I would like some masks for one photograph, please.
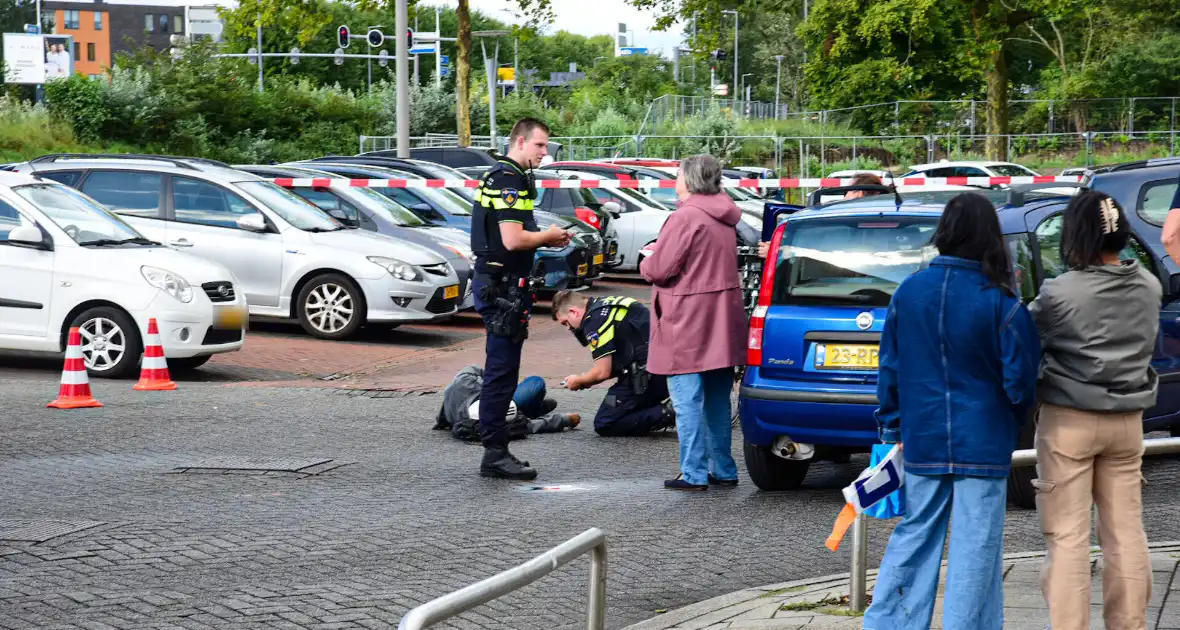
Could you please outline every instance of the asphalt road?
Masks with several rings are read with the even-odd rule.
[[[411,607],[524,561],[592,526],[609,533],[608,627],[618,628],[673,608],[746,587],[848,570],[848,550],[831,553],[822,545],[841,506],[839,491],[867,462],[816,465],[803,491],[759,493],[743,473],[740,487],[698,493],[665,492],[661,482],[678,472],[675,434],[640,439],[603,439],[588,430],[532,437],[513,448],[541,470],[540,484],[577,486],[569,491],[528,492],[531,485],[477,477],[479,449],[430,430],[440,399],[437,395],[376,398],[329,389],[186,382],[176,392],[138,393],[126,382],[97,381],[92,384],[103,409],[62,412],[43,408],[56,394],[57,373],[0,367],[0,506],[0,628],[390,628]],[[582,560],[529,587],[439,627],[541,629],[583,627],[588,560]],[[1146,516],[1151,541],[1180,540],[1180,514],[1175,505],[1180,460],[1158,460],[1147,463]],[[1006,552],[1043,549],[1034,512],[1009,511]],[[227,457],[320,473],[218,474],[190,470],[201,465],[243,466]],[[591,415],[603,393],[555,393],[564,408]],[[877,564],[891,523],[872,522],[870,563]]]

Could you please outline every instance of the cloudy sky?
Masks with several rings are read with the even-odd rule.
[[[620,22],[625,24],[634,34],[634,45],[651,49],[659,49],[668,57],[673,46],[680,42],[683,27],[678,24],[663,32],[653,30],[655,17],[631,6],[624,0],[553,0],[556,19],[547,28],[547,33],[562,30],[588,36],[603,34],[610,35],[616,32]],[[470,4],[473,9],[509,23],[519,23],[512,8],[517,5],[511,0],[471,0]],[[446,0],[444,4],[456,6],[455,0]]]

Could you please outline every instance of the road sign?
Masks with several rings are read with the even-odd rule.
[[[713,94],[719,96],[724,96],[728,95],[728,84],[721,83],[723,84],[717,84],[713,86]]]
[[[425,44],[412,47],[408,50],[409,54],[432,54],[436,52],[436,48],[434,44]]]
[[[41,30],[39,25],[35,24],[24,24],[24,29],[25,33],[30,34],[40,34]]]
[[[447,65],[450,63],[449,56],[445,55],[442,55],[440,61],[441,65]]]
[[[379,65],[383,67],[388,65],[389,59],[389,54],[387,50],[382,49],[379,53]]]
[[[384,34],[378,29],[374,28],[369,30],[367,33],[367,39],[369,46],[373,48],[380,47],[384,41]]]
[[[299,65],[299,59],[300,49],[297,47],[293,47],[290,52],[290,57],[289,57],[291,65]]]
[[[648,53],[648,49],[645,47],[620,47],[619,52],[620,56],[641,55],[645,55]]]
[[[344,61],[344,50],[341,48],[337,48],[334,52],[334,63],[337,65],[343,65]]]

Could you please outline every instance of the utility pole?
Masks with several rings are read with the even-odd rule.
[[[435,79],[435,85],[437,89],[441,86],[441,70],[442,66],[441,61],[442,55],[441,46],[442,42],[441,35],[441,8],[436,5],[435,10],[436,23],[435,34],[438,39],[436,43],[436,56]]]
[[[259,79],[258,88],[260,92],[264,91],[263,57],[262,28],[261,24],[262,16],[260,12],[258,15],[258,21],[256,22],[257,44],[259,54],[258,58],[259,74]]]
[[[733,14],[735,20],[734,29],[734,33],[733,86],[735,90],[733,95],[735,99],[740,98],[740,92],[737,91],[737,85],[740,79],[739,70],[739,15],[737,10],[723,10],[722,14]]]
[[[396,0],[396,60],[395,64],[396,100],[396,115],[397,155],[401,158],[409,158],[409,114],[408,43],[406,39],[406,33],[408,29],[408,11],[407,0]]]
[[[474,31],[471,36],[481,38],[481,44],[488,84],[489,96],[489,128],[491,148],[499,150],[496,125],[496,106],[498,67],[499,37],[509,35],[509,31],[502,30],[498,31]],[[485,43],[483,38],[494,37],[496,41],[492,57],[488,57]]]
[[[774,118],[777,120],[780,116],[781,71],[781,64],[784,57],[783,55],[776,55],[775,57],[777,66],[776,75],[775,109],[775,113]]]

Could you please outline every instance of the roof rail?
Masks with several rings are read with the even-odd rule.
[[[145,154],[66,153],[42,155],[29,161],[32,163],[50,163],[62,160],[110,160],[115,159],[138,160],[149,160],[169,163],[177,167],[192,170],[198,170],[194,164],[201,164],[229,168],[233,168],[226,163],[204,158],[179,157]]]
[[[861,184],[859,185],[854,185],[824,188],[819,188],[811,192],[808,198],[808,207],[820,205],[820,201],[824,195],[841,194],[852,191],[874,192],[880,194],[888,194],[894,192],[891,186],[883,184]]]
[[[1061,183],[1036,183],[1011,185],[1008,192],[1005,204],[1012,207],[1021,207],[1025,205],[1026,201],[1026,193],[1038,190],[1061,188],[1084,188],[1087,186],[1080,182],[1065,182]]]
[[[1133,170],[1158,166],[1180,165],[1180,157],[1167,157],[1165,158],[1155,158],[1099,167],[1095,167],[1089,170],[1093,173],[1106,173]]]

